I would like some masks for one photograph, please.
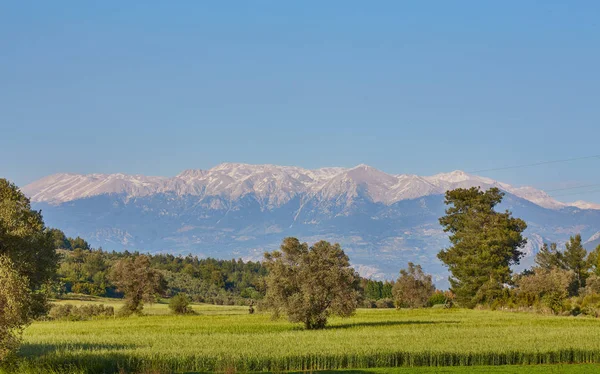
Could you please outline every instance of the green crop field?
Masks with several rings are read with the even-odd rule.
[[[408,374],[407,367],[422,366],[417,372],[453,373],[461,369],[448,367],[474,365],[469,371],[498,373],[521,372],[600,372],[600,366],[588,365],[483,367],[483,365],[512,365],[600,363],[600,320],[581,317],[555,317],[532,314],[455,309],[388,310],[382,309],[359,309],[355,316],[347,319],[333,318],[326,330],[307,331],[284,320],[272,321],[267,314],[248,315],[246,307],[194,305],[197,315],[169,316],[166,304],[155,304],[146,308],[147,316],[86,321],[61,321],[35,322],[26,329],[19,358],[6,372],[65,372],[86,373],[135,371],[154,373],[166,372],[239,371],[296,371],[403,367],[392,372]],[[379,369],[372,372],[386,372],[391,369]]]

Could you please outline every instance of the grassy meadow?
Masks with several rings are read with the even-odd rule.
[[[248,314],[246,307],[205,305],[193,305],[196,315],[178,316],[169,315],[167,304],[153,304],[144,308],[148,315],[139,317],[101,319],[88,321],[37,321],[25,330],[24,343],[15,364],[5,370],[9,372],[53,372],[96,373],[117,371],[159,373],[163,372],[250,371],[294,371],[401,367],[395,372],[404,373],[402,367],[426,367],[423,372],[455,372],[449,366],[464,366],[477,365],[480,372],[530,372],[531,366],[515,366],[487,369],[482,365],[528,365],[539,364],[600,363],[600,320],[582,317],[557,317],[532,314],[458,309],[423,309],[417,310],[361,309],[349,319],[332,318],[327,329],[319,331],[308,331],[285,320],[271,320],[268,314]],[[569,365],[559,372],[575,370],[600,370],[599,366]],[[120,306],[116,300],[81,301],[65,301],[72,304],[95,302]]]

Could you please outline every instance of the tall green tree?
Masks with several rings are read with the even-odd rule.
[[[69,248],[74,249],[88,250],[91,248],[88,242],[82,238],[78,236],[75,238],[70,238],[68,239],[69,243]]]
[[[585,282],[588,275],[588,263],[586,259],[587,255],[587,250],[583,247],[581,235],[578,234],[574,236],[571,236],[568,242],[566,243],[562,258],[564,266],[567,270],[573,271],[574,275],[574,279],[570,291],[572,295],[577,295],[580,288],[585,287]]]
[[[381,293],[381,297],[385,299],[385,298],[389,298],[389,299],[393,298],[393,292],[394,282],[385,281],[382,286]]]
[[[545,242],[542,247],[538,252],[535,257],[535,262],[541,269],[548,270],[555,268],[563,268],[563,259],[562,252],[558,251],[556,242],[549,245]]]
[[[527,226],[523,220],[512,217],[511,211],[498,212],[494,209],[502,200],[504,193],[497,188],[492,188],[486,191],[474,187],[469,189],[458,189],[446,192],[445,203],[449,206],[446,210],[446,215],[440,218],[440,223],[448,234],[452,245],[439,253],[438,258],[449,268],[451,289],[456,296],[456,301],[463,306],[472,307],[478,304],[490,303],[502,294],[503,284],[510,282],[511,272],[510,266],[518,263],[523,254],[520,250],[527,242],[522,234]]]
[[[64,232],[58,229],[54,228],[48,230],[50,235],[52,238],[55,250],[56,249],[72,249],[69,241]]]
[[[382,298],[382,289],[383,283],[381,282],[368,279],[367,279],[363,282],[365,283],[364,288],[364,297],[369,300],[378,300]]]
[[[299,322],[304,323],[306,329],[317,329],[325,327],[329,315],[336,315],[344,317],[351,316],[357,307],[359,296],[359,276],[350,265],[348,257],[337,243],[333,245],[325,241],[320,241],[309,248],[307,243],[301,243],[297,238],[285,238],[278,252],[265,253],[265,264],[269,271],[266,282],[267,290],[263,305],[274,313],[274,318],[284,313],[291,322]]]
[[[29,305],[27,309],[29,314],[34,317],[44,314],[47,306],[45,294],[41,291],[44,285],[51,281],[55,276],[58,262],[58,258],[51,233],[46,229],[42,217],[41,212],[31,209],[30,201],[16,186],[5,179],[0,179],[0,255],[5,255],[11,260],[20,276],[28,280],[28,291],[31,297]]]
[[[600,245],[598,245],[595,249],[588,254],[587,260],[587,264],[589,271],[593,274],[597,276],[600,276]]]

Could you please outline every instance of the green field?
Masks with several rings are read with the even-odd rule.
[[[532,314],[454,309],[391,310],[373,309],[358,310],[355,316],[348,319],[333,318],[327,330],[307,331],[284,320],[272,321],[267,314],[248,315],[246,307],[194,305],[197,315],[187,316],[171,316],[165,303],[146,307],[147,316],[86,321],[35,322],[26,329],[18,363],[7,371],[38,372],[90,372],[138,371],[151,373],[168,372],[239,371],[291,371],[404,367],[391,372],[411,373],[414,366],[428,366],[413,372],[454,373],[461,369],[447,366],[477,365],[477,372],[503,373],[532,372],[598,372],[600,367],[595,365],[521,366],[483,367],[483,365],[524,365],[543,364],[600,363],[600,320],[580,317],[555,317]],[[360,370],[355,372],[389,372],[390,368],[373,371]],[[118,302],[111,301],[118,308]]]

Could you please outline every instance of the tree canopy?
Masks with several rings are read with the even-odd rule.
[[[472,307],[480,303],[489,303],[501,293],[503,285],[510,280],[511,272],[510,266],[518,263],[523,254],[519,249],[527,243],[522,234],[527,226],[523,220],[513,217],[510,211],[498,212],[493,209],[502,201],[504,194],[497,188],[492,188],[484,192],[474,187],[469,189],[458,189],[446,192],[445,203],[449,206],[446,210],[446,215],[440,218],[440,223],[446,232],[450,233],[451,247],[444,249],[438,254],[438,258],[448,267],[452,275],[449,280],[452,292],[455,293],[457,302],[465,307]]]
[[[29,314],[33,317],[45,313],[45,295],[40,291],[45,284],[52,280],[56,272],[58,256],[55,250],[52,236],[45,226],[40,212],[31,209],[30,201],[16,186],[5,179],[0,179],[0,255],[5,255],[12,261],[18,274],[28,281],[28,291],[31,295],[31,301],[27,309]]]
[[[587,265],[592,275],[600,276],[600,245],[598,245],[595,249],[588,254],[587,263]]]
[[[588,254],[586,249],[583,247],[581,235],[579,234],[570,237],[565,246],[565,250],[562,255],[562,260],[564,268],[573,272],[574,276],[573,281],[570,287],[570,291],[571,295],[576,295],[579,289],[585,287],[585,282],[588,276],[588,262],[586,258]]]
[[[0,361],[17,348],[20,342],[20,338],[22,327],[29,322],[30,317],[27,309],[30,303],[30,295],[28,288],[27,279],[17,272],[14,264],[7,255],[0,255]]]
[[[161,273],[152,268],[149,257],[144,255],[133,257],[125,258],[115,263],[112,269],[111,277],[121,292],[125,293],[125,304],[120,313],[127,315],[133,313],[141,314],[144,302],[153,302],[156,296],[162,292],[166,287],[164,279]]]
[[[435,291],[435,287],[433,284],[431,275],[425,274],[422,269],[421,265],[415,265],[409,261],[407,269],[403,269],[400,271],[400,275],[393,287],[393,291],[396,307],[404,307],[417,308],[427,306],[429,299]]]
[[[329,315],[335,315],[345,317],[352,315],[358,305],[359,293],[359,276],[350,265],[348,257],[341,248],[339,244],[331,244],[326,241],[320,241],[309,248],[308,243],[301,243],[297,238],[285,238],[279,250],[265,254],[265,264],[269,272],[266,281],[267,288],[263,306],[273,311],[275,318],[284,313],[291,322],[302,322],[307,329],[316,329],[325,327]]]

